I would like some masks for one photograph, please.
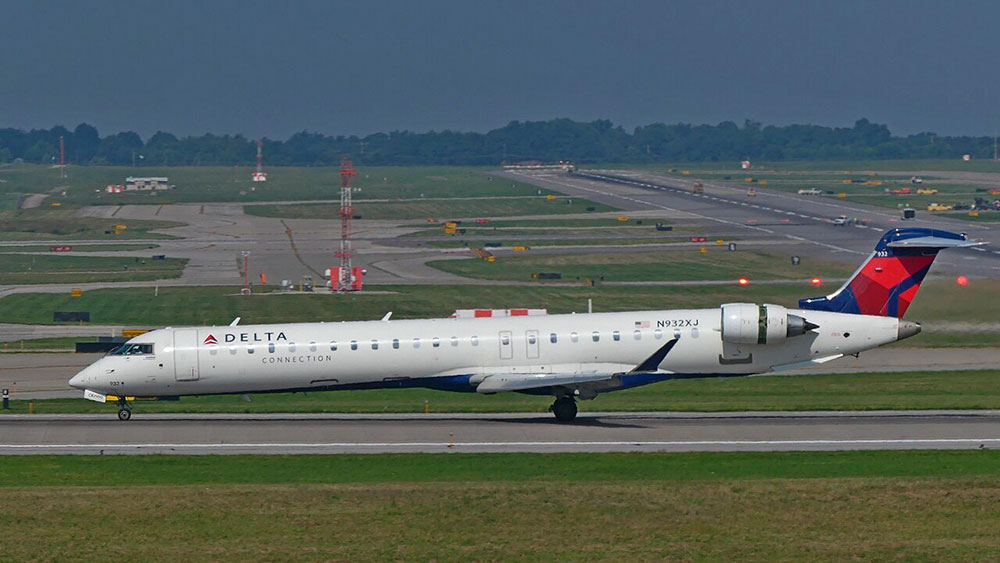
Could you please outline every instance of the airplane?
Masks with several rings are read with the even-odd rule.
[[[131,398],[177,399],[182,396],[416,387],[487,394],[515,392],[555,397],[550,409],[559,422],[570,422],[577,416],[577,400],[593,399],[600,394],[680,378],[744,376],[817,365],[914,336],[922,329],[918,323],[901,319],[940,249],[979,245],[964,234],[925,228],[898,228],[887,232],[864,263],[841,288],[827,296],[800,300],[798,309],[772,304],[728,303],[715,308],[468,318],[390,320],[391,312],[378,321],[241,325],[238,318],[226,327],[162,328],[133,338],[75,375],[68,383],[96,402],[116,401],[120,421],[131,418]]]

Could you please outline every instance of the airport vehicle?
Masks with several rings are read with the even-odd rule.
[[[840,215],[831,222],[835,226],[848,226],[848,217],[845,215]]]
[[[701,182],[697,182],[693,184],[692,192],[696,194],[700,194],[704,193],[704,188],[702,183]]]
[[[818,189],[814,188],[809,188],[805,189],[799,189],[797,193],[800,195],[821,195],[822,191]]]
[[[916,215],[915,209],[911,208],[903,208],[901,211],[901,219],[906,220],[914,219]]]
[[[746,193],[747,196],[750,197],[755,197],[757,194],[756,190],[752,189],[748,189]]]
[[[916,184],[922,184],[924,180],[920,177],[916,176],[912,176],[910,180],[911,183]]]
[[[902,188],[890,189],[889,188],[888,193],[898,195],[906,195],[912,193],[911,188],[907,187]]]
[[[948,211],[954,209],[954,205],[948,204],[944,204],[932,203],[927,206],[928,211]]]
[[[940,192],[936,189],[930,188],[918,188],[915,192],[919,195],[933,195],[938,193]]]
[[[416,387],[480,393],[518,392],[556,397],[551,409],[558,421],[572,421],[577,413],[576,400],[675,378],[743,376],[820,364],[913,336],[921,330],[919,324],[901,319],[940,249],[976,245],[963,234],[923,228],[900,228],[885,233],[868,259],[842,287],[828,296],[801,300],[798,308],[752,303],[728,303],[715,308],[602,313],[407,320],[390,320],[391,313],[377,321],[239,326],[239,318],[228,326],[157,329],[132,339],[74,376],[69,383],[93,401],[116,401],[121,421],[131,418],[131,398],[171,398],[194,395]]]

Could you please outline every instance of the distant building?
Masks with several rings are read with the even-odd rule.
[[[128,177],[126,180],[126,185],[125,189],[128,191],[141,190],[147,191],[152,190],[165,190],[170,188],[167,177]]]
[[[267,182],[267,172],[252,172],[252,180],[255,182]]]

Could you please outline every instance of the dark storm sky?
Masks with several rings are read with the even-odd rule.
[[[759,2],[733,1],[659,2],[457,2],[266,2],[246,1],[0,2],[0,126],[29,128],[90,122],[104,134],[132,129],[147,137],[159,128],[176,134],[231,133],[282,138],[302,129],[330,134],[362,134],[399,129],[487,131],[513,120],[542,120],[560,116],[583,120],[605,118],[628,127],[655,122],[714,123],[749,118],[769,124],[806,123],[850,125],[861,116],[888,125],[894,133],[991,134],[1000,126],[1000,74],[997,69],[1000,2]]]

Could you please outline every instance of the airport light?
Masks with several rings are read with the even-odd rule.
[[[967,285],[969,281],[967,277],[963,275],[956,277],[956,283],[961,286],[963,286],[963,287]]]
[[[750,283],[749,282],[748,278],[742,277],[737,280],[737,283],[741,286],[746,286]]]
[[[821,278],[817,277],[813,277],[810,281],[811,285],[818,287],[821,286],[822,282]]]

